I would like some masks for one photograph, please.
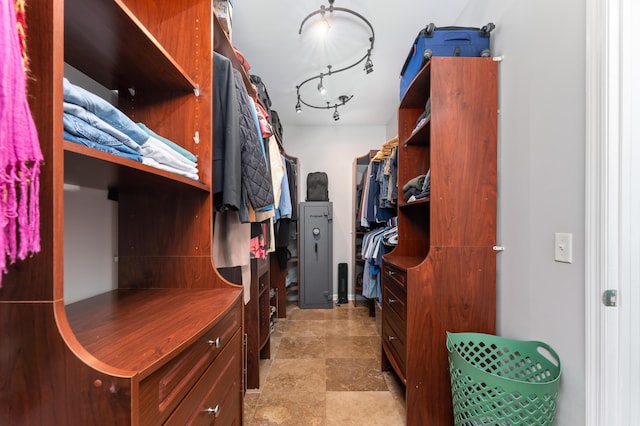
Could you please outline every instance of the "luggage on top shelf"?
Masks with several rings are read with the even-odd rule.
[[[462,27],[450,26],[438,28],[431,23],[420,31],[413,44],[401,71],[400,98],[402,98],[407,88],[413,79],[431,56],[458,56],[471,57],[490,56],[490,32],[496,27],[492,22],[480,28],[476,27]]]

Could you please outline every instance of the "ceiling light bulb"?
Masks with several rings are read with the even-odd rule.
[[[316,30],[317,34],[321,37],[323,37],[328,34],[331,27],[327,19],[323,16],[317,23],[316,26]]]
[[[300,100],[298,98],[298,101],[295,107],[296,112],[299,113],[302,111]]]
[[[322,83],[322,81],[320,81],[317,87],[320,94],[324,95],[326,93],[326,89],[324,87]]]
[[[333,114],[333,117],[334,121],[338,121],[340,117],[339,112],[338,114],[337,106]]]

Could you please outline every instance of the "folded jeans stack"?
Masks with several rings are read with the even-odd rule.
[[[67,140],[137,161],[150,166],[196,180],[199,180],[196,158],[193,154],[171,141],[156,134],[145,125],[141,123],[136,124],[132,120],[110,103],[96,95],[72,83],[64,77],[64,112],[63,116],[64,126],[64,136]]]

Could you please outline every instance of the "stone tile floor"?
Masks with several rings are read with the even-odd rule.
[[[361,425],[400,426],[406,424],[404,390],[394,373],[380,371],[381,346],[375,319],[368,316],[368,309],[362,302],[356,307],[351,303],[344,305],[337,305],[332,309],[300,309],[294,302],[287,305],[287,318],[278,320],[275,330],[271,337],[271,359],[261,361],[260,374],[260,389],[248,389],[244,401],[244,425],[249,426],[292,425],[334,426],[357,426]]]

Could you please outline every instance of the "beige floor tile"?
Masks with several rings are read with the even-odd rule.
[[[295,321],[290,321],[287,323],[286,336],[291,337],[324,337],[326,334],[326,329],[328,322],[323,320],[322,321],[314,320],[299,320]]]
[[[322,392],[326,391],[325,359],[275,359],[272,364],[265,384],[263,387],[263,392]]]
[[[367,319],[357,318],[352,319],[327,321],[325,327],[327,336],[373,336],[378,335],[374,325],[370,325],[371,321]]]
[[[282,337],[278,351],[278,359],[289,359],[312,358],[320,358],[324,359],[326,355],[325,337],[297,337]]]
[[[244,401],[244,409],[243,413],[244,421],[245,426],[251,424],[255,415],[256,408],[258,403],[258,401],[261,395],[259,391],[254,392],[250,390],[245,394]]]
[[[379,362],[374,359],[326,359],[326,377],[327,375],[326,387],[327,391],[386,391],[388,394],[388,388],[380,368]]]
[[[297,309],[291,311],[287,319],[291,321],[304,320],[326,320],[325,312],[328,310],[322,309]]]
[[[368,359],[375,358],[376,354],[370,342],[370,337],[366,336],[343,336],[339,337],[335,336],[327,336],[325,339],[325,358],[345,358]]]
[[[375,392],[365,391],[363,392],[327,392],[326,397],[327,412],[326,413],[326,425],[353,426],[400,426],[406,423],[398,411],[395,401],[389,392]]]
[[[269,426],[273,425],[294,426],[331,426],[368,425],[400,426],[405,425],[404,387],[394,373],[380,371],[381,342],[376,327],[375,318],[369,316],[368,307],[362,302],[355,308],[352,302],[329,309],[300,309],[295,302],[287,304],[287,318],[278,320],[271,336],[271,360],[260,360],[260,389],[246,391],[244,406],[244,426]]]
[[[352,302],[347,305],[342,305],[336,306],[332,309],[328,310],[325,310],[325,319],[331,320],[367,318],[368,316],[368,308],[362,307],[354,308]]]
[[[265,391],[262,395],[256,408],[254,417],[251,419],[252,425],[259,426],[270,426],[274,425],[291,426],[320,426],[329,425],[325,420],[327,410],[326,403],[326,392],[294,392],[281,389],[273,392]]]

